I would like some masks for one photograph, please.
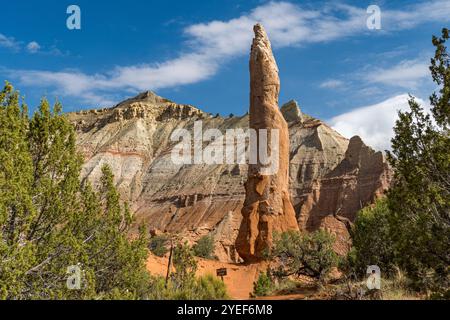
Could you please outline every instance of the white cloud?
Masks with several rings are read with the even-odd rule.
[[[55,72],[51,71],[29,70],[9,70],[9,76],[18,79],[21,84],[30,86],[41,87],[56,87],[58,94],[68,96],[77,97],[85,103],[97,104],[101,103],[102,106],[111,105],[115,103],[109,97],[108,92],[119,89],[124,90],[137,90],[142,91],[148,89],[151,82],[154,89],[177,85],[181,85],[196,82],[207,78],[216,71],[217,65],[213,63],[208,63],[204,61],[202,56],[197,54],[191,55],[186,55],[174,60],[160,64],[123,67],[118,67],[107,74],[98,74],[88,75],[76,70],[66,70]]]
[[[67,70],[58,72],[42,71],[35,71],[9,70],[10,77],[15,76],[24,85],[39,87],[45,87],[58,82],[58,90],[57,95],[64,96],[76,96],[84,103],[90,103],[103,106],[112,105],[114,102],[106,95],[93,89],[96,85],[101,86],[106,80],[105,76],[98,75],[88,76],[75,70]],[[40,82],[36,82],[36,79],[40,79]]]
[[[401,29],[409,29],[424,23],[436,21],[447,22],[450,20],[450,1],[446,0],[433,0],[429,1],[425,1],[409,6],[404,6],[403,10],[382,10],[381,12],[383,24],[383,28],[390,30]]]
[[[54,56],[59,56],[68,55],[68,51],[64,53],[60,50],[54,45],[50,46],[46,51],[37,41],[31,41],[25,45],[23,41],[18,41],[13,37],[9,37],[1,33],[0,34],[0,46],[11,50],[16,53],[24,50],[32,54],[37,53]]]
[[[195,46],[200,46],[209,53],[220,57],[244,54],[248,52],[253,34],[252,29],[253,25],[258,22],[262,23],[267,31],[274,47],[280,48],[290,46],[296,46],[311,43],[330,41],[353,34],[367,31],[366,24],[367,15],[365,9],[330,4],[319,10],[312,10],[287,2],[270,2],[264,5],[257,7],[249,13],[227,21],[214,21],[192,25],[186,28],[185,33],[191,37],[191,43]]]
[[[409,110],[408,100],[410,95],[403,94],[388,99],[380,103],[374,105],[357,108],[351,111],[335,117],[329,120],[330,125],[337,131],[347,138],[357,135],[361,137],[365,143],[377,150],[390,150],[390,140],[394,135],[393,128],[398,117],[397,111],[404,111]],[[415,98],[426,110],[430,110],[430,106],[421,99]]]
[[[332,79],[328,80],[327,80],[321,83],[319,87],[321,88],[330,89],[334,89],[341,88],[344,86],[344,82],[340,80]]]
[[[48,87],[52,87],[58,92],[77,97],[96,97],[101,100],[110,93],[120,90],[139,91],[150,89],[155,90],[194,83],[210,78],[217,73],[221,65],[231,58],[248,53],[252,37],[252,27],[257,21],[264,25],[275,48],[305,45],[309,43],[325,42],[370,32],[366,26],[367,13],[365,8],[360,8],[349,5],[330,3],[316,10],[287,2],[268,2],[236,18],[225,21],[216,20],[192,25],[185,28],[184,32],[187,37],[187,47],[177,58],[160,62],[126,66],[117,66],[110,72],[102,74],[88,74],[76,71],[11,70],[10,74],[31,85]],[[449,21],[450,7],[448,1],[435,0],[407,6],[402,11],[382,10],[383,28],[398,29],[407,29],[428,21]],[[395,78],[395,74],[379,75],[374,81],[406,86],[411,83],[406,79],[400,82]],[[421,65],[409,69],[410,74],[417,78],[418,75],[422,76]]]
[[[41,48],[41,46],[35,41],[31,41],[33,42],[29,42],[26,47],[27,49],[30,53],[34,53],[38,52]]]
[[[206,55],[198,53],[184,55],[178,58],[160,64],[122,67],[117,67],[111,74],[111,82],[106,79],[97,84],[102,88],[109,88],[126,87],[139,90],[145,90],[149,88],[156,89],[194,83],[208,78],[217,71],[218,65],[215,60],[213,61]]]
[[[20,48],[21,43],[15,40],[14,38],[5,36],[5,35],[0,33],[0,47],[2,47],[14,50],[19,50]]]
[[[369,71],[365,78],[369,83],[377,83],[409,89],[416,89],[425,79],[430,77],[430,72],[427,63],[420,62],[417,60],[405,60],[390,68],[382,69],[377,69]]]

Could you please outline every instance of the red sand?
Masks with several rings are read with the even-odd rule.
[[[224,281],[227,287],[227,291],[231,298],[239,300],[248,299],[250,298],[250,294],[253,290],[253,284],[258,276],[259,272],[265,271],[265,264],[253,264],[247,265],[239,264],[225,263],[213,260],[209,260],[197,258],[198,264],[198,268],[197,275],[200,276],[210,274],[216,276],[216,269],[223,268],[227,268],[227,276],[224,277]],[[156,275],[166,276],[168,261],[168,257],[159,257],[149,254],[147,261],[147,270]]]

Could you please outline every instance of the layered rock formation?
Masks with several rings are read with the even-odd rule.
[[[239,254],[246,262],[257,260],[261,258],[264,250],[271,247],[273,232],[282,232],[290,230],[298,230],[295,212],[290,199],[289,188],[289,135],[287,123],[279,109],[278,102],[280,83],[277,64],[273,56],[269,40],[263,27],[258,24],[254,26],[255,37],[253,41],[250,57],[250,107],[249,120],[250,128],[255,129],[257,134],[257,149],[265,148],[279,157],[271,160],[276,162],[276,171],[267,175],[264,171],[264,161],[258,157],[257,163],[248,165],[248,179],[245,185],[246,196],[242,212],[243,219],[236,242],[236,247]],[[262,141],[259,134],[261,130],[267,129],[270,137],[267,141]],[[274,138],[273,134],[276,130],[279,142],[274,145],[277,152],[269,147],[273,145],[269,140]],[[250,150],[258,155],[258,150]]]
[[[216,241],[216,254],[222,261],[236,261],[240,259],[235,248],[235,244],[242,218],[241,212],[245,198],[244,183],[248,175],[247,165],[174,165],[169,154],[175,145],[170,139],[171,133],[179,127],[192,131],[195,120],[202,120],[204,129],[217,127],[223,132],[231,128],[248,128],[249,116],[225,118],[212,116],[190,105],[181,105],[160,97],[151,92],[145,92],[110,109],[92,110],[69,114],[69,118],[77,128],[77,141],[79,150],[84,154],[85,160],[82,175],[96,184],[99,180],[103,163],[109,164],[115,175],[115,181],[123,200],[128,201],[136,216],[137,223],[145,223],[149,229],[179,233],[192,243],[207,234],[213,235]],[[349,247],[349,238],[345,218],[352,221],[359,209],[375,200],[389,186],[390,172],[381,152],[375,152],[363,144],[358,137],[348,140],[319,120],[312,118],[301,112],[296,102],[292,101],[282,107],[281,112],[288,123],[289,133],[289,189],[300,229],[309,231],[325,228],[337,235],[337,250],[344,253]]]
[[[223,118],[219,116],[214,117],[193,106],[179,104],[158,96],[152,92],[146,92],[125,101],[110,109],[91,110],[68,114],[76,129],[78,146],[85,158],[82,175],[96,185],[99,181],[103,164],[109,164],[115,175],[115,181],[122,198],[130,203],[136,218],[136,224],[145,223],[154,234],[161,232],[179,233],[190,242],[194,242],[207,233],[214,236],[216,247],[215,253],[221,261],[240,261],[235,245],[242,220],[241,213],[246,195],[244,185],[248,175],[248,166],[244,164],[192,165],[173,164],[171,153],[176,144],[170,138],[175,129],[185,129],[192,133],[195,121],[202,120],[204,130],[217,127],[223,134],[227,129],[238,128],[247,129],[250,121],[253,127],[281,128],[285,139],[279,154],[289,155],[289,169],[286,165],[286,158],[280,159],[280,173],[277,178],[264,181],[262,190],[268,190],[268,205],[261,206],[261,212],[276,212],[279,216],[272,220],[272,226],[264,226],[258,221],[253,237],[254,249],[239,250],[244,254],[256,252],[269,241],[270,229],[293,228],[292,210],[286,190],[287,179],[298,226],[301,230],[312,231],[323,228],[337,235],[336,250],[344,254],[350,245],[348,228],[359,209],[374,201],[388,187],[391,177],[390,171],[382,153],[374,151],[363,143],[358,136],[348,140],[321,121],[303,114],[294,100],[281,107],[281,112],[287,123],[289,135],[289,144],[286,140],[286,125],[279,115],[277,98],[278,84],[274,63],[266,75],[259,75],[263,86],[252,87],[253,99],[252,108],[266,107],[271,116],[262,116],[250,109],[251,115]],[[253,206],[266,192],[254,193],[260,179],[251,172],[247,187],[255,197],[249,197],[244,212]],[[269,52],[257,50],[254,54],[270,59]],[[269,184],[276,186],[277,192],[270,190]],[[269,104],[258,101],[263,96]],[[267,43],[255,44],[264,47]]]

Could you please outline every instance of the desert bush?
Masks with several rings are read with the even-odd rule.
[[[186,241],[184,244],[178,244],[175,248],[173,254],[173,263],[175,268],[175,272],[171,276],[173,283],[179,288],[184,288],[193,285],[195,280],[195,276],[198,266],[192,249]]]
[[[422,297],[411,289],[411,281],[402,270],[397,267],[395,267],[393,272],[387,277],[381,277],[381,286],[380,290],[369,290],[366,283],[367,279],[362,278],[358,279],[343,278],[338,284],[334,285],[330,291],[332,299],[343,300],[416,300]]]
[[[152,253],[157,256],[161,257],[165,256],[168,251],[168,250],[167,246],[169,241],[169,237],[168,236],[163,234],[164,235],[157,235],[151,238],[149,242],[149,248]]]
[[[383,199],[376,202],[374,206],[370,206],[363,209],[359,212],[356,219],[351,233],[352,237],[353,246],[348,255],[348,265],[351,271],[354,271],[356,275],[361,276],[365,275],[368,265],[376,265],[380,267],[383,273],[390,274],[395,270],[395,249],[391,234],[391,227],[389,221],[389,217],[391,213],[388,207],[386,199]]]
[[[274,234],[274,245],[269,256],[276,260],[277,265],[273,275],[280,277],[288,277],[294,275],[305,275],[315,278],[321,282],[325,280],[332,268],[337,266],[339,260],[337,254],[333,251],[334,237],[323,229],[309,234],[306,234],[295,231],[290,231],[279,234]]]
[[[275,295],[283,295],[293,293],[295,293],[300,286],[301,286],[301,282],[295,280],[290,278],[280,278],[274,277],[271,273],[270,268],[266,271],[259,274],[257,279],[253,285],[252,297],[257,297]]]
[[[188,285],[180,286],[170,279],[166,286],[165,278],[159,276],[157,277],[153,277],[150,283],[148,299],[153,300],[216,300],[229,299],[225,284],[219,279],[211,275],[206,275],[201,277],[195,278],[190,280]]]
[[[266,296],[270,294],[274,288],[274,283],[271,278],[268,272],[264,272],[260,273],[256,281],[254,282],[253,287],[253,291],[252,295],[255,296]]]
[[[229,298],[227,292],[226,287],[223,281],[212,275],[205,275],[197,279],[197,284],[199,293],[202,300],[208,300],[227,299]]]
[[[178,244],[174,249],[173,254],[173,263],[175,270],[170,276],[166,283],[165,277],[153,277],[150,283],[148,294],[148,299],[161,300],[205,300],[228,299],[228,297],[225,284],[219,279],[211,275],[207,275],[200,277],[196,277],[197,266],[197,262],[195,258],[193,249],[186,242]]]
[[[174,286],[169,286],[169,289],[167,299],[176,300],[215,300],[228,299],[228,297],[225,284],[219,279],[211,275],[207,275],[195,279],[187,286],[178,287]]]
[[[202,237],[201,237],[197,243],[193,246],[194,255],[198,257],[209,259],[213,258],[214,248],[214,239],[211,235],[207,235]]]

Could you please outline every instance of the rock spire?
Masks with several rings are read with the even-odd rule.
[[[262,25],[257,24],[253,27],[255,35],[251,49],[250,60],[250,109],[249,126],[258,132],[262,129],[266,129],[270,132],[267,142],[268,151],[272,153],[270,140],[273,136],[274,129],[278,131],[279,138],[278,151],[278,170],[272,174],[264,174],[263,167],[259,161],[255,164],[249,164],[248,173],[248,179],[245,185],[246,196],[242,212],[243,219],[236,242],[236,248],[240,256],[247,262],[257,261],[262,258],[264,251],[272,245],[272,238],[273,232],[282,232],[290,230],[298,230],[298,225],[289,193],[289,137],[288,126],[279,108],[278,103],[280,84],[277,65],[273,55],[270,42]],[[264,143],[258,134],[258,149]]]

